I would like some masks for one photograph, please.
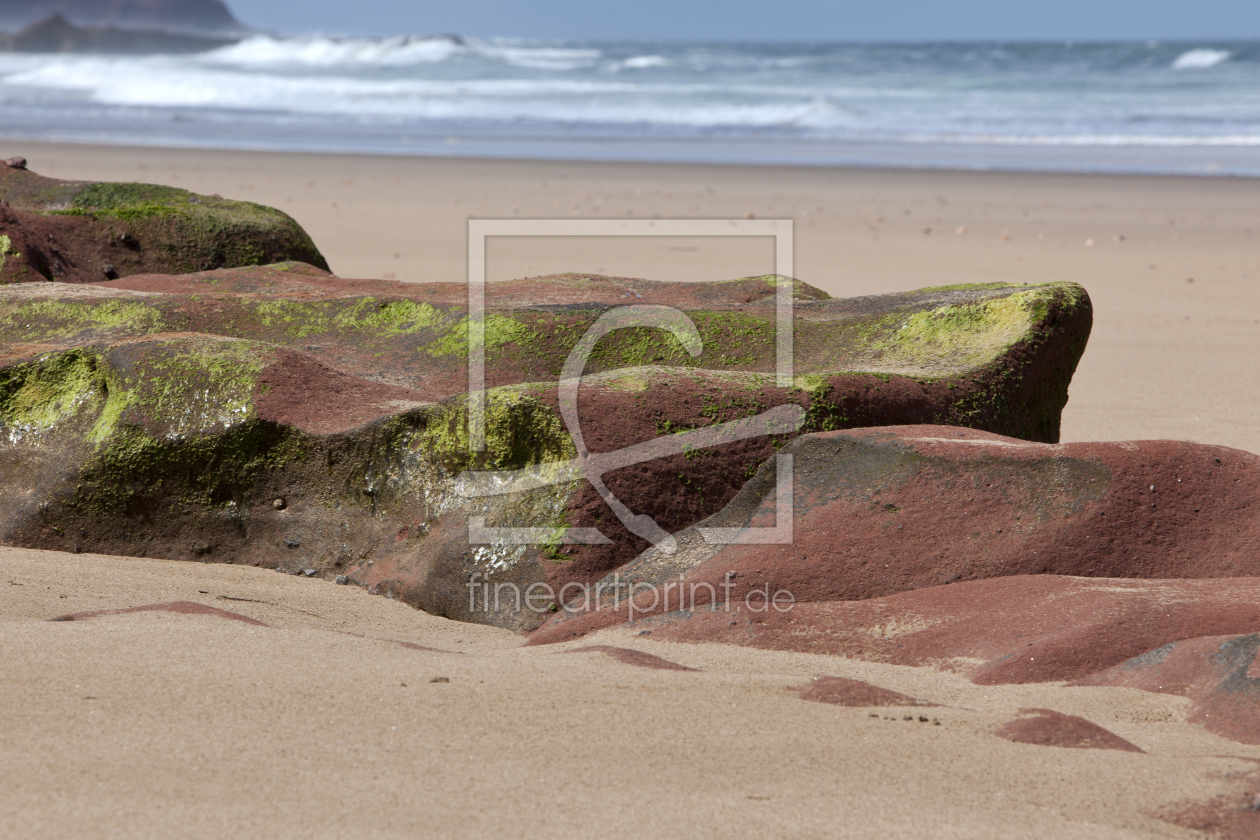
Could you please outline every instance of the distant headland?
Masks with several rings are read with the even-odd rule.
[[[243,33],[248,29],[236,19],[222,0],[0,0],[0,29],[16,32],[58,14],[76,27],[157,30],[172,32],[219,34]]]

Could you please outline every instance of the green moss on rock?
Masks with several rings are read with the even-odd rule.
[[[40,341],[61,340],[90,335],[95,338],[133,336],[149,334],[165,329],[159,310],[143,301],[120,299],[103,300],[43,299],[28,302],[0,303],[0,339],[15,341]]]
[[[37,361],[0,370],[0,427],[12,443],[26,436],[48,431],[82,411],[100,407],[103,379],[96,354],[86,350],[75,350],[54,354]]]
[[[261,265],[294,259],[327,270],[327,263],[305,231],[288,215],[276,209],[249,202],[200,195],[181,189],[154,184],[63,182],[16,169],[0,178],[0,199],[6,199],[18,211],[77,218],[85,226],[57,229],[56,252],[68,256],[70,264],[80,266],[111,264],[119,274],[152,273],[184,273],[226,267]]]
[[[441,463],[451,475],[470,469],[506,470],[576,458],[576,450],[560,419],[552,409],[532,394],[530,388],[514,386],[492,389],[486,393],[485,411],[485,453],[476,456],[471,452],[468,431],[468,399],[464,396],[450,399],[430,411],[416,445],[430,457]]]
[[[947,366],[952,369],[982,365],[995,359],[1022,337],[1046,315],[1046,304],[1043,293],[1038,290],[972,303],[949,305],[912,314],[891,334],[872,342],[872,349],[886,365],[928,371]]]
[[[246,422],[254,418],[254,393],[260,375],[272,351],[267,346],[247,341],[221,340],[206,337],[152,342],[115,348],[108,353],[105,377],[109,398],[89,437],[93,441],[105,441],[121,423],[146,427],[152,434],[172,438],[218,432]]]

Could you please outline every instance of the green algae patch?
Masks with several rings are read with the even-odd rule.
[[[253,398],[259,378],[273,349],[255,342],[202,338],[155,341],[114,347],[104,354],[96,372],[106,396],[86,439],[96,446],[95,454],[83,467],[76,492],[67,507],[91,513],[138,515],[174,499],[186,504],[214,507],[242,503],[261,475],[300,454],[300,433],[255,419]]]
[[[67,209],[43,209],[46,215],[74,216],[124,228],[111,234],[117,241],[130,243],[138,253],[120,252],[114,259],[120,270],[132,261],[151,271],[160,268],[171,273],[186,273],[229,267],[300,261],[328,270],[327,263],[304,230],[287,213],[255,203],[198,195],[178,188],[142,183],[93,183],[75,192]]]
[[[551,408],[530,393],[528,388],[511,386],[492,389],[486,393],[485,412],[485,452],[479,454],[471,453],[468,432],[468,397],[460,395],[432,409],[415,445],[453,474],[466,469],[509,470],[550,462],[565,461],[576,457],[576,449],[561,420]]]
[[[701,340],[702,353],[693,357],[672,334],[664,330],[645,327],[633,327],[615,331],[602,338],[593,350],[587,368],[595,372],[627,367],[663,365],[685,368],[716,369],[741,369],[763,367],[772,363],[775,346],[775,328],[773,322],[765,318],[737,312],[690,312],[689,316]]]
[[[148,303],[132,300],[89,301],[69,299],[43,299],[20,304],[0,305],[0,340],[22,342],[77,338],[83,339],[140,335],[161,331],[164,327],[160,313]]]
[[[791,277],[784,275],[773,274],[769,275],[752,276],[717,282],[712,284],[719,288],[752,282],[757,283],[763,283],[771,291],[777,293],[782,286],[787,285],[791,290],[793,301],[804,301],[830,300],[831,296],[824,291]]]
[[[687,313],[701,338],[703,352],[694,358],[669,331],[651,327],[625,327],[604,335],[592,349],[584,370],[589,373],[648,366],[667,366],[692,369],[740,369],[765,367],[773,364],[775,325],[766,318],[737,312],[692,312]],[[488,313],[485,317],[485,347],[487,364],[511,359],[542,375],[558,376],[568,356],[597,318],[598,314],[567,312],[551,313],[523,312],[511,315]],[[432,356],[468,353],[468,320],[464,318],[451,326],[424,350]]]
[[[49,356],[35,362],[0,370],[0,426],[13,443],[28,434],[48,431],[83,411],[100,406],[103,378],[99,370],[97,357],[89,351],[75,350]]]
[[[936,292],[970,291],[1001,290],[1013,288],[1027,287],[1027,284],[1018,284],[1002,282],[986,282],[982,283],[956,284],[949,285],[928,287],[916,290],[921,293]]]
[[[363,298],[351,307],[338,313],[332,321],[336,329],[367,331],[378,337],[394,337],[413,334],[422,330],[431,328],[445,316],[430,304],[403,299],[388,301],[383,301],[372,298]]]
[[[431,304],[404,299],[384,300],[371,297],[364,298],[300,301],[281,299],[243,303],[242,308],[261,330],[244,330],[252,337],[276,339],[278,334],[295,338],[305,338],[315,335],[355,333],[367,341],[385,341],[430,330],[447,316]]]
[[[173,208],[178,205],[188,204],[198,197],[186,190],[160,185],[136,183],[114,183],[103,182],[91,184],[77,193],[71,201],[71,206],[74,210],[85,211],[117,212],[153,207]]]
[[[474,546],[470,560],[487,574],[504,574],[537,551],[554,560],[568,530],[569,501],[581,482],[562,477],[563,464],[576,457],[576,449],[559,416],[531,393],[532,387],[503,387],[487,391],[485,406],[485,450],[481,453],[471,453],[468,434],[468,398],[462,395],[426,411],[423,425],[401,448],[410,453],[406,485],[424,498],[431,518],[435,519],[450,510],[463,509],[471,516],[483,516],[487,527],[544,529],[546,537],[533,544],[495,544]],[[552,479],[529,489],[503,495],[465,498],[455,491],[456,479],[465,472],[515,470],[541,466],[540,475]]]
[[[956,370],[976,367],[993,361],[1012,345],[1026,337],[1035,325],[1046,316],[1047,307],[1044,292],[1030,291],[973,303],[954,304],[912,314],[894,333],[871,341],[871,349],[880,360],[881,366],[929,371],[945,368]]]
[[[280,466],[287,458],[301,457],[299,433],[255,420],[223,432],[178,439],[154,438],[136,426],[123,426],[83,469],[75,493],[65,506],[69,509],[99,515],[121,514],[138,518],[177,499],[181,504],[240,510],[263,474]]]
[[[533,348],[541,346],[545,342],[544,333],[535,329],[526,316],[512,316],[495,313],[486,313],[483,322],[484,346],[487,354],[497,353],[512,343],[522,348]],[[465,317],[448,326],[440,336],[425,349],[429,355],[438,357],[459,354],[466,356],[469,350],[470,319]],[[574,344],[581,333],[572,339]]]
[[[15,252],[11,253],[12,245],[10,237],[6,235],[0,235],[0,269],[3,269],[7,256],[20,257],[20,254]]]
[[[177,339],[116,347],[106,355],[105,381],[109,397],[87,439],[99,443],[107,440],[121,425],[139,426],[158,437],[176,438],[218,432],[254,419],[253,393],[272,349],[254,342],[210,339]]]

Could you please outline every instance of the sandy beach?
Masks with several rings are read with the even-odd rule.
[[[364,591],[247,568],[0,549],[6,644],[3,685],[9,719],[2,758],[6,793],[0,819],[6,836],[316,836],[377,837],[525,835],[540,830],[554,836],[1109,838],[1194,836],[1154,817],[1159,811],[1221,795],[1235,798],[1260,757],[1260,748],[1235,744],[1180,721],[1187,709],[1184,699],[1126,689],[974,685],[958,675],[836,658],[708,645],[660,644],[622,627],[567,644],[523,648],[513,634],[439,619]],[[1148,753],[1051,748],[1001,741],[992,731],[1025,707],[1050,708],[1100,724]],[[801,700],[792,690],[821,675],[857,678],[937,704],[940,708],[845,708]],[[265,627],[220,617],[150,611],[67,622],[46,619],[69,613],[183,599],[266,623]],[[697,671],[635,667],[599,651],[565,652],[600,644],[639,650]]]
[[[1260,747],[1228,741],[1187,720],[1189,699],[1128,688],[974,684],[958,673],[828,656],[654,640],[634,626],[608,629],[574,642],[529,647],[508,631],[448,621],[359,589],[247,567],[0,548],[0,615],[5,631],[0,697],[9,713],[0,734],[0,833],[14,837],[273,837],[558,836],[1073,838],[1203,837],[1213,801],[1235,808],[1255,794]],[[1096,319],[1063,416],[1063,441],[1177,439],[1260,452],[1260,292],[1260,207],[1253,179],[551,162],[228,152],[2,141],[0,158],[25,155],[32,170],[57,178],[153,182],[280,207],[305,227],[340,277],[463,282],[468,218],[773,218],[795,220],[795,276],[836,296],[850,297],[956,283],[1077,281],[1089,291]],[[558,240],[495,240],[487,253],[491,281],[576,270],[662,280],[720,280],[775,271],[769,239]],[[1061,749],[1003,740],[993,733],[1028,708],[1084,717],[1142,750]],[[850,708],[806,700],[796,692],[821,675],[861,680],[935,705]],[[94,616],[85,614],[172,602],[198,603],[212,610],[151,610]],[[582,649],[593,646],[641,651],[646,657]]]

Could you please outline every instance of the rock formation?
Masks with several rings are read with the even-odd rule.
[[[203,34],[177,33],[154,29],[121,28],[113,26],[76,26],[60,14],[55,15],[34,22],[13,33],[0,32],[0,52],[41,53],[134,54],[138,55],[198,53],[216,49],[237,42],[237,38]]]
[[[0,467],[9,478],[0,489],[0,541],[15,545],[259,564],[353,581],[441,615],[528,630],[544,617],[515,600],[470,604],[470,581],[522,590],[595,583],[652,544],[618,517],[574,467],[575,450],[558,403],[557,379],[575,346],[603,314],[628,301],[684,310],[694,333],[635,326],[610,332],[592,346],[576,405],[586,446],[595,456],[646,444],[668,450],[640,462],[608,463],[603,482],[628,510],[672,534],[721,510],[779,447],[803,431],[934,421],[1053,442],[1072,373],[1088,336],[1091,309],[1083,290],[1071,284],[954,287],[837,301],[803,284],[769,276],[719,284],[678,284],[574,275],[490,285],[485,319],[487,446],[474,456],[467,427],[469,319],[464,287],[341,280],[309,266],[290,264],[169,276],[144,275],[95,284],[27,283],[0,288]],[[775,380],[775,298],[782,287],[795,297],[794,379],[784,387]],[[532,470],[553,481],[506,495],[469,496],[462,472]],[[470,516],[487,526],[544,528],[540,546],[469,543]],[[710,436],[733,421],[748,433],[734,442]],[[569,544],[574,533],[595,535],[592,544]]]
[[[115,26],[136,29],[156,29],[172,31],[195,31],[219,33],[244,31],[245,27],[236,20],[222,0],[0,0],[0,29],[19,29],[57,14],[80,26]]]
[[[0,164],[0,284],[51,280],[74,283],[101,281],[143,272],[181,273],[297,259],[327,269],[326,262],[304,230],[283,212],[257,204],[199,195],[176,188],[144,184],[75,182],[44,177],[27,170],[25,160],[18,158]]]
[[[919,426],[816,433],[801,437],[781,449],[721,512],[678,535],[678,550],[670,555],[654,547],[616,571],[620,585],[648,587],[657,596],[667,582],[678,581],[676,592],[698,592],[695,609],[756,601],[762,623],[777,613],[766,603],[778,591],[792,593],[792,621],[804,620],[807,603],[862,603],[918,589],[953,605],[937,612],[955,622],[970,611],[952,612],[965,591],[944,585],[990,578],[1038,575],[1144,579],[1247,578],[1260,574],[1260,457],[1240,451],[1179,441],[1045,445],[955,427]],[[608,587],[602,599],[538,632],[534,640],[555,639],[633,618],[630,604]],[[779,522],[788,503],[793,531],[785,545],[715,544],[704,538],[704,528],[768,527]],[[1107,667],[1150,648],[1127,646],[1112,638],[1103,646],[1110,661],[1093,662],[1094,669]],[[1043,680],[1082,675],[1053,670],[1054,656],[1029,654]],[[641,600],[633,607],[641,616],[666,612],[681,605]],[[1092,623],[1070,620],[1069,599],[1061,595],[1054,619],[1076,629]],[[1260,613],[1242,606],[1242,620],[1225,633],[1249,630]],[[1211,611],[1204,607],[1184,620],[1201,629]],[[955,644],[968,633],[951,625],[946,636]],[[1005,670],[1033,666],[1002,658]],[[1174,638],[1170,610],[1160,619]],[[1015,610],[1022,621],[1031,621],[1024,607]],[[796,637],[796,644],[807,645],[809,634]],[[791,481],[790,498],[778,490]],[[983,621],[998,626],[990,610]],[[1079,657],[1088,646],[1072,648]]]

